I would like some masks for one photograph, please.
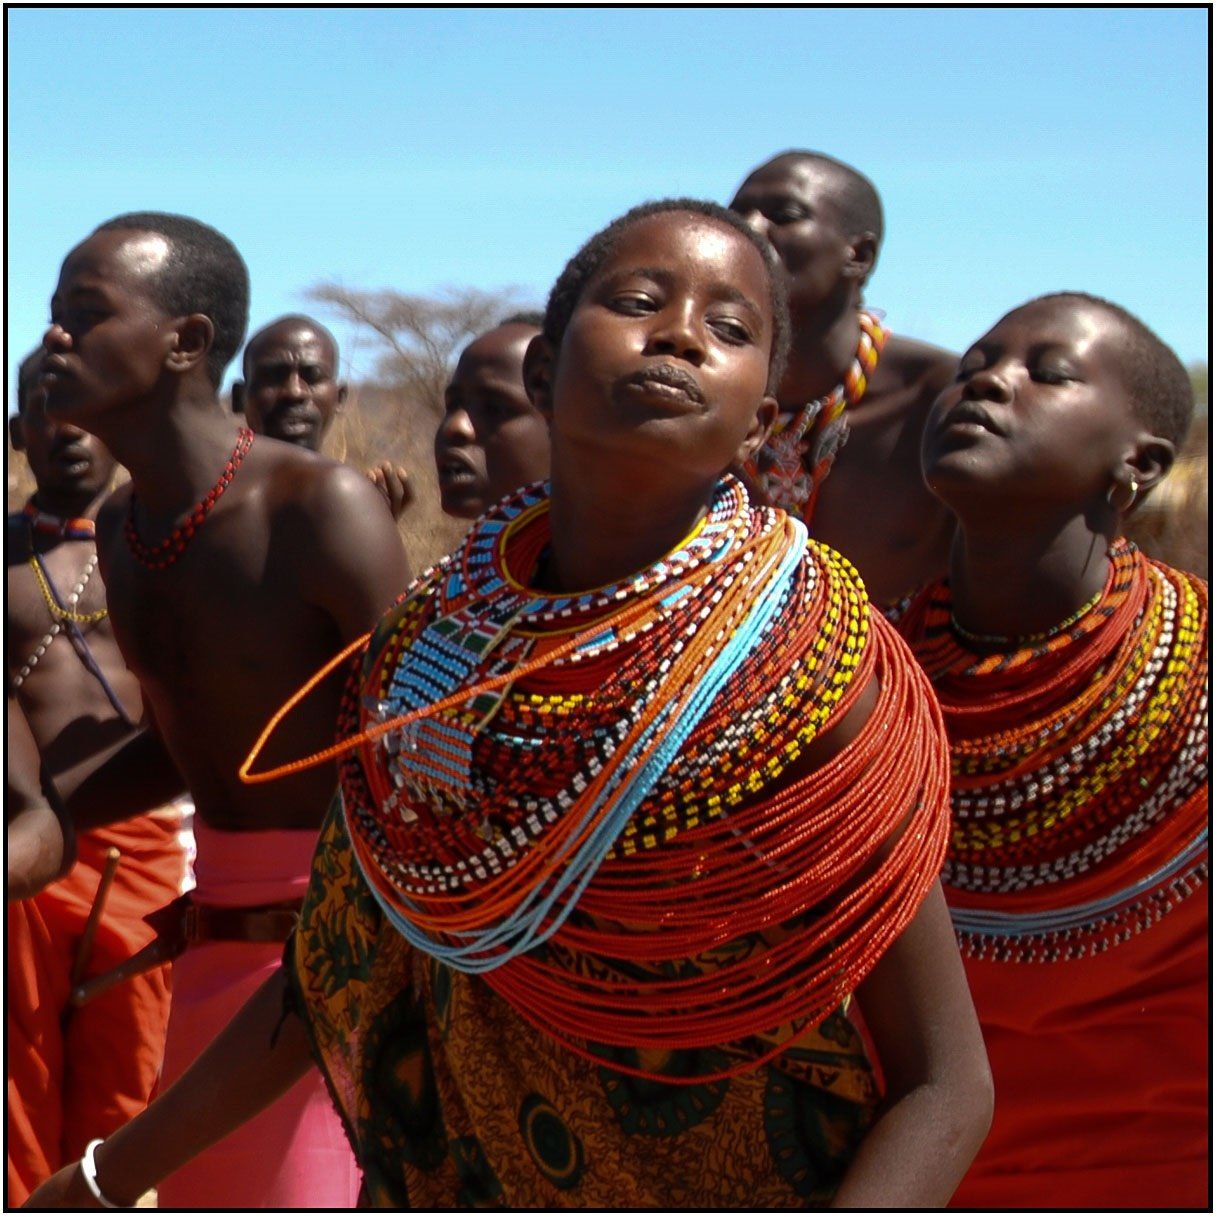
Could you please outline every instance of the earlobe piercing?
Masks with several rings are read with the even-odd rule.
[[[1106,495],[1108,503],[1120,511],[1125,512],[1130,510],[1135,502],[1139,488],[1138,480],[1134,476],[1124,488],[1127,499],[1122,503],[1116,503],[1116,491],[1121,489],[1121,483],[1115,481],[1109,488]]]

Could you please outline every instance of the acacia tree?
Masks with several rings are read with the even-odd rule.
[[[402,390],[405,397],[437,416],[442,412],[444,390],[458,352],[473,338],[493,326],[519,306],[519,292],[511,288],[489,291],[473,288],[444,288],[429,296],[409,294],[387,289],[369,290],[350,288],[329,281],[313,285],[306,293],[310,299],[323,304],[357,326],[377,353],[376,373],[380,382]]]

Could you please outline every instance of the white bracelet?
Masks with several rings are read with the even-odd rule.
[[[95,1160],[95,1151],[104,1142],[100,1138],[92,1141],[87,1145],[80,1163],[80,1170],[86,1186],[96,1201],[103,1207],[109,1209],[127,1209],[137,1207],[117,1204],[108,1199],[101,1191],[97,1179],[97,1166]]]

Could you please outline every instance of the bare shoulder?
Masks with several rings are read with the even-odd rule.
[[[908,382],[934,383],[940,388],[953,376],[959,358],[957,354],[935,345],[902,335],[892,334],[882,356],[894,369],[898,369]]]
[[[280,543],[304,546],[311,560],[336,559],[342,566],[361,553],[370,554],[402,549],[401,538],[383,495],[362,472],[334,460],[269,440],[265,445],[263,475],[269,521]]]
[[[919,429],[938,395],[954,377],[959,357],[951,352],[926,342],[893,333],[886,345],[876,375],[876,396],[893,395],[902,402],[901,410],[907,424],[911,425],[919,436]]]
[[[337,461],[284,444],[266,440],[258,453],[269,516],[275,526],[288,529],[302,528],[326,532],[336,527],[347,533],[353,529],[358,533],[384,533],[386,524],[392,530],[392,520],[385,506],[384,497],[361,472]]]
[[[268,516],[280,552],[296,565],[304,598],[328,609],[339,623],[343,633],[352,637],[367,630],[409,580],[402,540],[384,496],[362,472],[338,462],[273,441],[258,445]]]

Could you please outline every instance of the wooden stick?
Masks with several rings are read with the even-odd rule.
[[[93,943],[110,887],[114,879],[121,855],[117,848],[111,847],[107,852],[104,865],[97,890],[78,947],[71,974],[71,985],[74,989],[81,983],[91,958]]]
[[[176,954],[171,943],[163,938],[158,938],[114,968],[83,981],[72,988],[69,999],[69,1007],[79,1008],[121,982],[148,971],[173,958]]]

